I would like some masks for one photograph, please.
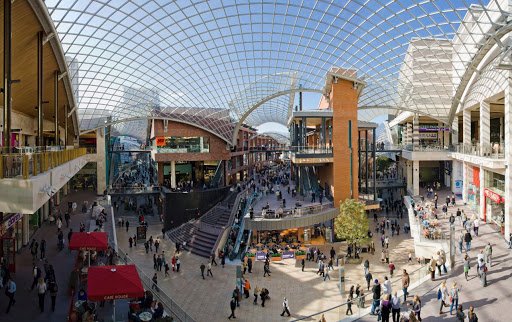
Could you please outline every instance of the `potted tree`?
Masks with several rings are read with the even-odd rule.
[[[368,239],[369,222],[365,210],[365,206],[364,204],[353,199],[347,199],[340,203],[340,213],[335,219],[334,228],[337,238],[346,240],[349,246],[350,244],[354,250],[356,245],[360,245],[366,243]],[[346,261],[352,263],[361,263],[363,259],[359,258],[360,259]]]

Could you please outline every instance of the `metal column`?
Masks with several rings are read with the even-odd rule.
[[[55,134],[55,146],[59,146],[60,144],[59,134],[58,115],[58,90],[59,72],[56,70],[54,73],[54,111],[55,117],[54,124],[55,130],[54,128]]]
[[[376,176],[376,128],[373,128],[373,145],[372,152],[373,168],[372,172],[373,176],[374,196],[374,200],[377,200],[377,195]]]
[[[11,77],[12,65],[12,51],[11,47],[12,39],[12,5],[11,1],[4,1],[4,39],[3,72],[3,92],[4,96],[3,107],[4,105],[3,114],[3,146],[7,151],[5,152],[10,152],[11,144],[11,113],[12,109],[11,94],[12,96],[11,89],[12,81]]]
[[[43,146],[43,31],[39,31],[37,37],[37,102],[38,114],[37,137],[37,146]]]
[[[362,172],[361,155],[361,133],[359,129],[358,131],[358,191],[361,191],[361,182]]]

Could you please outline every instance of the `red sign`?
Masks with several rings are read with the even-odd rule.
[[[498,194],[491,190],[486,188],[485,190],[484,188],[484,195],[488,198],[495,202],[496,203],[502,203],[504,202],[504,198]]]
[[[165,146],[165,137],[156,137],[156,146],[160,147]]]

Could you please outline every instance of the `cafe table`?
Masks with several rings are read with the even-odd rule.
[[[152,317],[152,314],[149,312],[143,312],[139,314],[139,317],[141,321],[146,321],[144,322],[151,321]]]

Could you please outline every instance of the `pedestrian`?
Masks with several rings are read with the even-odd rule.
[[[334,259],[336,253],[334,247],[331,247],[330,254],[330,258],[333,259]]]
[[[468,322],[478,322],[478,318],[475,312],[474,311],[474,307],[472,306],[469,307],[468,316]]]
[[[283,310],[281,314],[279,315],[284,316],[285,313],[287,313],[288,318],[291,315],[289,310],[288,301],[286,297],[284,297],[283,304],[282,303],[283,309]]]
[[[349,315],[349,311],[351,316],[352,314],[353,316],[352,308],[351,308],[353,301],[353,297],[352,293],[349,293],[347,299],[347,303],[346,301],[347,306],[346,315]]]
[[[395,291],[391,299],[391,310],[393,322],[399,322],[400,320],[400,309],[401,311],[400,299],[397,295],[397,292]]]
[[[158,253],[158,250],[160,243],[158,238],[157,237],[154,243],[155,248],[155,252]]]
[[[376,309],[380,306],[381,290],[381,286],[379,283],[378,279],[375,279],[374,281],[374,285],[372,289],[372,294],[373,294],[372,298],[373,300],[370,313],[371,315],[375,315],[376,311]]]
[[[42,239],[40,245],[40,260],[46,259],[45,258],[46,247],[46,243],[45,239]]]
[[[466,317],[465,312],[464,314],[462,305],[458,305],[457,308],[456,317],[457,321],[459,321],[464,322]]]
[[[324,277],[323,281],[325,282],[328,277],[329,281],[330,279],[329,269],[325,270],[324,271]]]
[[[49,289],[51,300],[51,304],[52,312],[55,312],[56,296],[57,296],[58,288],[57,283],[54,281],[50,283],[50,285]]]
[[[472,236],[471,235],[469,232],[470,231],[466,231],[465,235],[464,236],[464,240],[466,244],[466,252],[470,251],[471,247]]]
[[[408,288],[410,284],[410,279],[409,275],[406,270],[407,269],[403,269],[402,283],[402,287],[404,298],[404,304],[407,300],[408,292]]]
[[[432,256],[430,261],[430,265],[428,267],[429,271],[431,275],[431,280],[434,281],[435,279],[436,263],[436,259],[435,261],[434,256]]]
[[[254,299],[253,304],[256,305],[257,305],[257,303],[258,295],[260,294],[260,290],[258,286],[256,286],[256,288],[254,290]]]
[[[264,265],[264,273],[263,277],[266,277],[267,274],[270,278],[270,276],[269,264],[267,261]]]
[[[153,259],[154,267],[153,265],[155,271],[156,270],[158,269],[158,264],[156,254],[153,254]]]
[[[394,269],[395,271],[395,266],[393,262],[391,261],[389,265],[388,266],[391,278],[392,276],[393,278]]]
[[[235,287],[235,288],[232,293],[232,296],[235,300],[236,306],[239,307],[240,305],[241,295],[240,291],[238,287]]]
[[[231,315],[227,318],[229,319],[234,318],[236,318],[235,314],[236,306],[237,308],[236,303],[236,301],[234,297],[233,296],[230,302]]]
[[[250,283],[248,279],[246,279],[244,283],[244,292],[245,298],[249,298],[250,294],[250,291],[251,287]]]
[[[492,247],[490,243],[487,243],[486,247],[485,245],[484,253],[485,257],[484,258],[486,263],[490,268],[492,265]]]
[[[147,241],[146,242],[145,240],[144,245],[146,252],[147,255],[149,252],[149,245]]]
[[[450,315],[452,315],[452,311],[454,307],[455,308],[457,309],[459,305],[458,306],[459,294],[460,290],[458,287],[456,282],[454,282],[450,291]]]
[[[42,314],[44,312],[44,308],[45,296],[47,290],[47,286],[43,278],[41,276],[38,281],[37,287],[39,302],[39,307]]]
[[[33,239],[30,247],[33,261],[35,261],[37,257],[38,247],[39,246],[37,241],[34,239]]]
[[[205,267],[204,263],[201,263],[200,267],[201,273],[201,275],[204,281],[205,278],[204,273],[206,266]]]
[[[133,239],[130,235],[128,242],[129,240],[129,247],[132,248],[133,244]]]
[[[64,216],[66,223],[68,229],[69,227],[70,220],[70,216],[69,212],[66,212]]]
[[[6,288],[5,293],[9,300],[8,306],[6,310],[6,314],[8,314],[10,310],[10,309],[16,302],[16,300],[14,298],[16,291],[16,285],[14,281],[13,281],[11,277],[9,277],[5,286]]]
[[[207,266],[207,276],[210,275],[213,279],[212,269],[211,271],[212,265],[210,261]]]
[[[165,270],[164,276],[167,277],[169,276],[169,272],[170,268],[167,262],[164,266]]]
[[[34,263],[32,272],[33,274],[33,282],[31,286],[31,290],[33,290],[37,285],[38,281],[41,276],[41,271],[39,267],[37,267]]]
[[[162,269],[163,264],[161,255],[158,255],[157,258],[157,271],[161,271]]]
[[[211,261],[211,265],[213,265],[217,266],[217,263],[215,259],[216,256],[214,252],[213,252],[210,257]]]
[[[464,273],[466,281],[468,281],[468,275],[470,267],[470,260],[468,255],[466,253],[464,260]]]
[[[484,258],[481,258],[478,264],[478,271],[479,273],[482,286],[485,287],[487,286],[487,277],[486,279],[488,269],[483,259]]]
[[[370,264],[368,259],[367,258],[364,262],[363,266],[364,268],[364,272],[365,276],[367,273],[368,275],[369,269]]]
[[[248,267],[248,272],[251,273],[252,273],[252,267],[253,263],[251,257],[248,257],[247,263]],[[223,254],[221,261],[223,262],[224,260],[224,256]],[[224,263],[222,263],[222,267],[224,267]]]
[[[461,233],[458,239],[459,252],[462,254],[463,246],[464,239],[464,235],[462,234]]]
[[[305,260],[303,257],[301,260],[301,268],[302,272],[304,272],[305,264]]]
[[[443,307],[448,307],[449,294],[448,289],[446,285],[446,281],[443,281],[438,289],[438,294],[437,296],[440,301],[440,306],[439,313],[440,315],[443,314]]]
[[[478,237],[479,227],[479,218],[476,218],[473,223],[473,228],[475,236],[476,237]]]
[[[176,272],[179,273],[181,264],[181,262],[178,256],[176,259],[176,270],[177,268]]]
[[[390,300],[390,294],[385,294],[383,300],[381,301],[380,308],[380,314],[382,321],[383,322],[389,322],[389,317],[391,313],[392,309],[392,304]]]
[[[365,277],[367,284],[367,290],[368,292],[370,288],[370,284],[372,279],[373,278],[371,273],[369,271],[365,276]]]
[[[413,303],[412,310],[414,313],[416,317],[420,322],[422,321],[421,316],[421,301],[418,295],[415,295],[413,298]]]
[[[129,222],[127,219],[125,223],[126,228],[126,232],[128,232],[129,228]]]
[[[158,293],[159,291],[158,287],[157,283],[158,285],[158,280],[157,273],[155,272],[152,279],[153,284],[152,285],[152,289],[155,289]]]

